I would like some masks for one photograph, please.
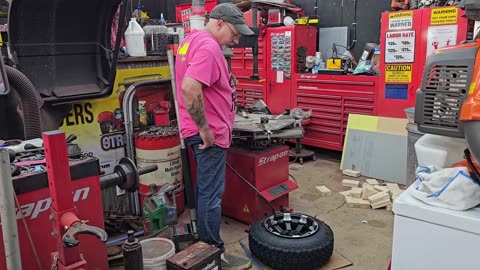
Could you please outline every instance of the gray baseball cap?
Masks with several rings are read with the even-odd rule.
[[[215,7],[210,14],[210,18],[216,19],[220,19],[226,22],[230,23],[243,35],[252,35],[255,33],[245,24],[245,20],[242,11],[235,5],[231,3],[223,3],[216,6]]]

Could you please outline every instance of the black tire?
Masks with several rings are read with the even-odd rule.
[[[323,222],[313,217],[309,217],[315,220],[319,225],[318,229],[314,234],[301,238],[288,238],[276,235],[266,229],[264,223],[270,217],[265,217],[252,224],[249,235],[249,243],[251,251],[255,257],[267,266],[277,270],[306,269],[314,269],[325,265],[330,259],[332,255],[334,246],[334,236],[330,227]]]

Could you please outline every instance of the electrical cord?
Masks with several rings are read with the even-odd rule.
[[[31,235],[30,231],[27,225],[27,223],[23,214],[21,211],[21,206],[19,202],[19,200],[15,192],[14,191],[14,195],[16,206],[17,204],[17,209],[19,209],[21,217],[22,220],[25,228],[26,233],[33,251],[35,257],[39,268],[41,270],[43,270],[42,264],[41,263]]]
[[[352,51],[346,47],[342,45],[340,45],[333,43],[333,45],[329,47],[325,50],[325,55],[327,55],[328,50],[331,49],[332,51],[331,57],[339,59],[340,58],[346,58],[351,59],[354,64],[358,63],[357,62],[356,58],[354,56]],[[336,47],[340,47],[343,48],[350,53],[351,56],[343,55],[343,53],[341,57],[338,56],[338,51]]]
[[[291,174],[289,172],[289,176],[293,179],[291,180],[296,183],[297,184],[298,184],[295,177]]]
[[[226,163],[226,164],[232,171],[233,172],[248,185],[254,190],[256,191],[258,195],[264,199],[271,209],[272,211],[272,215],[275,215],[276,213],[275,209],[268,199],[254,186],[247,180],[241,175],[227,162]]]

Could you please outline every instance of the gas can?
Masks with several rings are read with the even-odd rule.
[[[131,18],[127,29],[125,32],[125,37],[127,49],[128,54],[135,57],[146,56],[146,53],[144,41],[145,33],[141,26],[138,23],[135,18]]]
[[[221,269],[221,250],[214,246],[208,244],[204,242],[199,241],[173,256],[167,259],[167,270],[206,270]]]

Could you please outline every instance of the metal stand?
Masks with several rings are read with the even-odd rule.
[[[106,242],[108,235],[103,229],[96,227],[87,225],[76,216],[77,211],[73,203],[71,177],[66,142],[65,133],[60,131],[51,131],[43,133],[43,139],[45,151],[50,194],[52,199],[51,213],[50,218],[52,229],[50,235],[57,239],[57,246],[58,252],[51,253],[52,269],[66,270],[83,269],[88,269],[86,260],[82,257],[78,246],[79,241],[74,238],[79,234],[89,234],[98,237],[101,241]]]
[[[293,158],[301,164],[303,165],[304,158],[312,158],[312,160],[316,160],[315,153],[315,152],[310,150],[302,149],[302,145],[300,141],[300,138],[297,138],[295,142],[295,146],[294,150],[290,150],[289,152],[289,156]]]

